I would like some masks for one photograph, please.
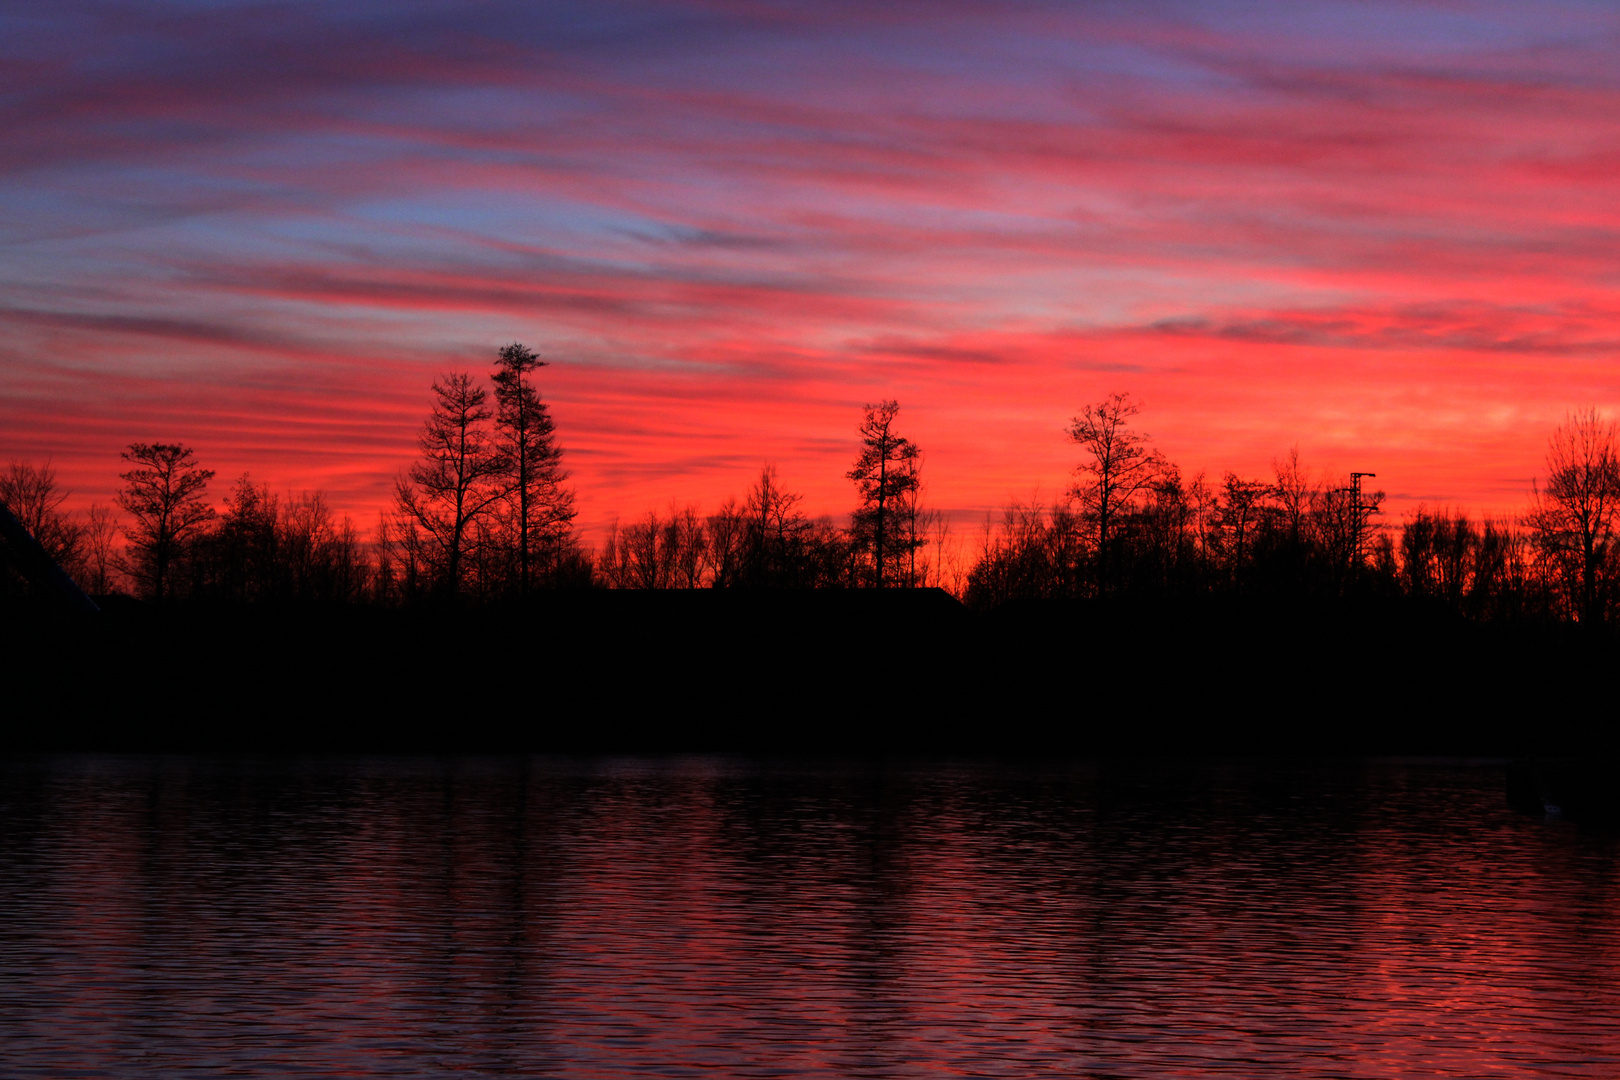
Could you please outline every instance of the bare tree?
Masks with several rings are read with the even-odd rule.
[[[153,597],[161,603],[167,594],[169,570],[186,543],[215,513],[202,497],[214,472],[197,467],[193,450],[180,444],[150,444],[132,443],[120,455],[134,467],[120,474],[125,486],[117,495],[118,504],[135,518],[128,531],[135,575],[147,585]]]
[[[987,516],[980,554],[962,582],[963,600],[971,606],[985,609],[1014,598],[1072,597],[1076,593],[1083,556],[1082,525],[1070,504],[1058,503],[1046,508],[1034,501],[1005,506],[999,527]]]
[[[12,462],[7,472],[0,475],[0,499],[52,560],[70,572],[77,572],[85,528],[60,509],[70,493],[58,487],[54,470],[48,462],[39,468],[23,462]]]
[[[385,510],[379,510],[373,545],[376,553],[376,569],[373,581],[375,601],[385,604],[402,600],[418,593],[417,570],[413,560],[413,551],[405,537],[409,531],[403,522]]]
[[[116,561],[115,545],[121,527],[109,508],[101,504],[92,504],[87,513],[84,525],[84,541],[82,557],[85,579],[92,595],[106,595],[112,591]]]
[[[1480,533],[1478,549],[1474,559],[1473,585],[1468,598],[1470,616],[1477,618],[1497,621],[1521,618],[1530,613],[1532,577],[1526,532],[1510,522],[1486,520]]]
[[[508,467],[486,427],[493,414],[487,404],[487,393],[466,373],[449,373],[433,383],[434,405],[419,437],[422,458],[409,469],[408,477],[396,480],[396,509],[403,526],[395,538],[436,570],[439,585],[452,600],[461,590],[466,548],[473,533],[472,525],[510,490],[498,481]]]
[[[708,560],[707,536],[704,524],[696,506],[690,505],[679,509],[672,505],[670,520],[665,528],[672,569],[671,587],[693,589],[700,587]]]
[[[303,601],[348,602],[358,599],[363,592],[369,570],[358,532],[347,514],[340,519],[333,513],[322,491],[287,498],[276,521],[276,542],[289,595]]]
[[[778,479],[775,466],[767,463],[747,497],[745,511],[750,525],[749,548],[743,583],[755,586],[793,584],[795,568],[792,564],[797,542],[809,523],[797,509],[803,495],[785,490]]]
[[[915,533],[908,534],[904,526],[906,497],[916,491],[919,485],[919,449],[893,430],[899,407],[895,400],[865,406],[865,414],[860,428],[861,450],[855,465],[846,476],[856,484],[860,502],[853,519],[853,530],[858,546],[869,548],[873,553],[875,586],[882,588],[886,583],[885,558],[892,553],[903,556],[916,547]]]
[[[1471,596],[1482,587],[1489,589],[1489,570],[1483,562],[1484,536],[1465,514],[1446,510],[1431,511],[1421,505],[1401,526],[1399,544],[1401,585],[1409,596],[1438,598],[1462,614],[1469,612]]]
[[[966,570],[962,564],[960,547],[955,541],[949,519],[940,510],[932,510],[925,513],[920,520],[928,550],[920,581],[927,586],[941,588],[959,598],[964,594],[966,583]]]
[[[639,523],[623,528],[620,533],[621,543],[625,545],[626,556],[625,563],[628,569],[631,587],[643,589],[656,589],[667,588],[669,583],[670,554],[662,525],[655,512],[649,511],[647,517]]]
[[[718,588],[736,586],[748,565],[749,545],[752,531],[747,514],[732,497],[727,499],[714,514],[709,515],[702,523],[706,539],[705,551],[711,585]]]
[[[518,591],[525,594],[530,590],[539,547],[551,551],[565,538],[575,514],[573,492],[563,486],[568,474],[561,468],[561,449],[556,445],[554,423],[528,376],[547,363],[522,344],[514,343],[501,348],[492,380],[496,398],[495,437],[505,485],[504,499],[510,511],[510,521],[518,562]]]
[[[1150,446],[1149,435],[1129,430],[1130,419],[1139,413],[1139,406],[1123,393],[1115,393],[1096,405],[1088,405],[1072,421],[1067,433],[1088,455],[1076,469],[1081,479],[1071,491],[1093,528],[1097,557],[1097,595],[1106,594],[1109,580],[1108,565],[1118,523],[1138,495],[1149,488],[1164,466],[1163,458]]]
[[[245,472],[236,482],[226,499],[220,521],[213,535],[216,587],[225,598],[233,600],[266,599],[277,590],[279,501],[265,485],[255,485]]]
[[[1284,459],[1273,459],[1274,482],[1272,489],[1286,527],[1290,543],[1296,546],[1301,543],[1317,486],[1300,462],[1297,443]]]
[[[929,545],[929,535],[939,514],[923,507],[924,485],[921,478],[923,455],[919,451],[906,458],[902,465],[912,476],[912,480],[901,494],[896,505],[896,518],[904,546],[896,545],[905,559],[905,583],[907,587],[918,587],[928,577],[929,561],[925,550]],[[918,554],[923,551],[923,564],[919,571]]]
[[[1191,576],[1187,569],[1194,559],[1197,537],[1195,527],[1197,508],[1193,500],[1194,489],[1183,481],[1179,469],[1167,463],[1145,491],[1141,506],[1134,515],[1133,530],[1135,534],[1135,579],[1138,584],[1168,592],[1182,585]]]
[[[1551,435],[1546,460],[1548,475],[1544,488],[1532,483],[1532,508],[1527,521],[1543,551],[1559,565],[1574,597],[1577,619],[1595,623],[1603,618],[1600,579],[1613,548],[1616,516],[1620,509],[1620,445],[1614,423],[1603,421],[1593,409],[1573,414]]]
[[[1252,536],[1265,509],[1263,501],[1273,489],[1259,481],[1243,479],[1229,471],[1224,478],[1217,514],[1217,519],[1226,542],[1225,547],[1230,563],[1230,579],[1234,587],[1240,586]]]
[[[827,517],[812,521],[798,510],[803,496],[782,489],[774,467],[767,465],[742,506],[733,498],[727,499],[716,513],[703,517],[695,506],[672,505],[667,519],[654,512],[628,525],[615,520],[596,555],[594,571],[597,582],[620,589],[676,589],[752,587],[810,587],[848,584],[849,548],[846,537]]]
[[[628,541],[619,522],[616,518],[610,524],[600,549],[595,552],[593,562],[593,573],[598,583],[610,588],[629,588],[631,572],[628,557]]]
[[[596,567],[600,579],[615,588],[658,589],[694,589],[703,584],[709,556],[705,523],[695,506],[680,508],[672,505],[669,519],[663,519],[654,511],[641,521],[626,526],[613,522]]]

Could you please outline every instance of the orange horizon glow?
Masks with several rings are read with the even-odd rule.
[[[453,27],[431,10],[356,7],[347,14],[154,4],[131,20],[71,7],[28,22],[29,53],[7,68],[0,184],[0,456],[54,466],[75,507],[111,502],[126,443],[179,440],[216,472],[215,502],[242,472],[278,491],[318,490],[367,529],[412,459],[434,376],[455,369],[487,374],[499,346],[519,340],[552,361],[536,380],[554,415],[588,539],[614,519],[742,495],[768,462],[813,514],[847,515],[861,406],[898,398],[900,430],[923,448],[926,502],[967,526],[1011,501],[1061,497],[1079,460],[1063,429],[1080,407],[1125,390],[1143,405],[1138,424],[1184,472],[1264,478],[1292,445],[1319,477],[1374,471],[1391,522],[1424,504],[1500,516],[1522,511],[1551,430],[1577,408],[1620,416],[1620,198],[1620,80],[1611,61],[1620,15],[1595,7],[1324,3],[1260,17],[1237,5],[983,4],[951,1],[934,7],[610,4],[571,12],[497,6]]]

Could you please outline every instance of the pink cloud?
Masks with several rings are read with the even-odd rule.
[[[773,461],[816,511],[843,512],[860,404],[892,396],[928,458],[930,498],[969,517],[1012,496],[1061,493],[1074,463],[1062,426],[1083,403],[1124,388],[1147,403],[1143,421],[1187,471],[1261,473],[1294,442],[1324,470],[1373,467],[1391,493],[1505,512],[1518,505],[1548,429],[1571,407],[1620,408],[1620,304],[1612,271],[1620,204],[1620,90],[1601,54],[1614,26],[1586,35],[1475,25],[1500,45],[1356,36],[1351,57],[1297,31],[1216,28],[1174,11],[961,5],[939,8],[833,6],[814,12],[754,4],[622,10],[552,25],[501,6],[453,26],[431,12],[313,24],[291,9],[97,21],[83,42],[52,39],[0,79],[4,226],[23,239],[0,264],[0,455],[52,458],[80,501],[110,497],[121,444],[150,437],[190,441],[223,478],[246,470],[279,488],[324,488],[367,524],[407,463],[435,373],[484,366],[500,343],[523,339],[557,361],[542,374],[590,527],[675,500],[714,504]],[[1591,12],[1558,8],[1542,18],[1582,26]]]

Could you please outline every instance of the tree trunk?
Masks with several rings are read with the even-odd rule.
[[[880,479],[878,491],[878,507],[876,537],[876,587],[882,589],[884,582],[884,541],[887,445],[886,437],[880,447]]]

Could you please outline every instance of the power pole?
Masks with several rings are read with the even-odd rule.
[[[1362,478],[1376,477],[1376,473],[1352,471],[1350,475],[1350,486],[1338,490],[1349,497],[1349,506],[1351,514],[1352,540],[1352,560],[1351,571],[1353,576],[1358,575],[1362,564],[1364,528],[1367,514],[1379,511],[1378,503],[1363,502]]]

